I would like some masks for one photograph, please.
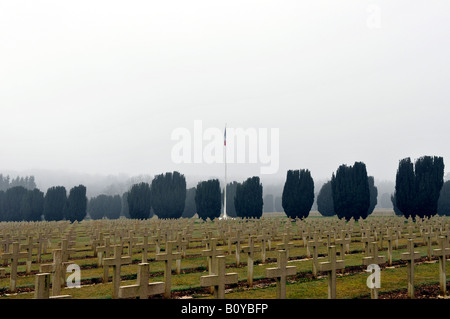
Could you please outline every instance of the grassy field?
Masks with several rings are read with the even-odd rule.
[[[270,262],[262,263],[260,259],[261,254],[257,253],[254,269],[254,287],[250,288],[246,286],[247,271],[245,254],[241,254],[241,265],[236,266],[235,254],[226,254],[227,272],[237,272],[239,279],[239,284],[230,286],[226,294],[227,299],[245,299],[276,298],[275,281],[265,278],[265,269],[276,266],[277,252],[275,248],[277,244],[281,242],[281,237],[272,242],[272,250],[266,252],[266,257]],[[70,294],[73,298],[86,299],[111,298],[112,291],[111,276],[108,283],[102,283],[103,268],[97,266],[97,259],[90,248],[90,241],[79,224],[79,231],[75,245],[76,253],[71,256],[70,262],[79,265],[81,269],[81,288],[64,289],[61,294]],[[178,275],[173,272],[172,281],[173,298],[213,298],[207,289],[200,287],[200,277],[208,274],[206,258],[201,256],[203,250],[201,224],[196,222],[198,228],[194,229],[193,238],[186,253],[187,257],[181,260],[182,273]],[[307,252],[302,240],[297,236],[293,238],[294,248],[289,251],[289,265],[297,266],[297,275],[288,277],[287,298],[304,299],[322,299],[327,298],[327,275],[320,273],[318,278],[312,278],[312,259],[306,257]],[[366,298],[370,296],[370,291],[366,285],[368,274],[362,264],[364,254],[359,231],[355,230],[350,247],[350,254],[345,255],[345,272],[338,275],[337,284],[337,298]],[[406,263],[400,260],[401,253],[406,251],[406,240],[402,238],[399,242],[400,250],[394,250],[393,259],[395,266],[386,268],[382,266],[380,295],[405,290],[407,286],[407,270]],[[19,267],[19,276],[17,282],[18,293],[9,293],[9,277],[0,279],[0,299],[22,299],[33,298],[35,275],[39,269],[39,265],[33,262],[31,275],[25,274],[25,262],[20,262]],[[439,271],[437,259],[433,258],[431,262],[422,261],[415,267],[415,283],[418,287],[425,285],[437,284],[439,279]],[[123,266],[121,273],[122,278],[121,285],[127,285],[135,283],[138,265],[141,261],[142,255],[138,249],[134,249],[132,256],[133,264]],[[155,250],[148,254],[151,282],[163,281],[164,262],[155,261]],[[42,258],[44,263],[51,262],[52,258],[51,251],[53,247],[58,247],[58,240],[54,239],[52,245]],[[427,248],[422,243],[422,239],[416,239],[417,249],[423,257],[427,256]],[[320,261],[327,261],[327,246],[319,247]],[[379,254],[387,257],[387,252],[384,248]],[[270,218],[287,218],[277,215],[270,215]],[[9,266],[5,268],[8,277],[10,270]],[[227,246],[223,244],[222,249],[227,250]],[[375,219],[380,217],[369,217],[369,219]],[[433,248],[439,247],[434,243]],[[449,260],[446,268],[450,267]]]

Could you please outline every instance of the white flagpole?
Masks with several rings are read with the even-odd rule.
[[[227,156],[226,137],[226,125],[225,123],[224,140],[224,146],[225,150],[224,154],[225,172],[225,179],[224,198],[224,210],[223,219],[227,219],[227,213],[226,209],[227,205],[227,194],[226,190],[227,184]]]

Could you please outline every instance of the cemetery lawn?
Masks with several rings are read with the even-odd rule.
[[[226,250],[226,273],[238,273],[239,283],[227,287],[225,299],[276,299],[275,279],[266,278],[266,268],[276,267],[277,252],[275,247],[282,242],[281,237],[277,237],[271,242],[272,249],[266,252],[267,262],[261,262],[261,253],[255,253],[254,278],[254,287],[247,288],[247,255],[240,253],[240,266],[236,266],[235,253],[229,254],[227,243],[220,241],[218,248]],[[112,297],[112,269],[109,270],[109,283],[102,283],[103,267],[97,265],[97,260],[90,247],[90,241],[80,225],[75,247],[75,253],[70,256],[70,262],[81,266],[81,288],[63,289],[60,294],[69,294],[75,299],[108,299]],[[175,262],[172,268],[172,293],[174,298],[212,298],[208,288],[200,287],[200,277],[208,274],[206,257],[202,257],[202,252],[205,248],[202,239],[201,225],[193,231],[193,237],[186,252],[186,257],[181,260],[181,274],[175,274]],[[300,236],[296,236],[291,240],[295,247],[290,249],[288,266],[297,266],[297,275],[288,277],[286,298],[295,299],[327,299],[328,281],[326,273],[320,273],[318,278],[312,278],[312,258],[307,258],[307,251]],[[365,255],[360,232],[354,231],[350,245],[350,253],[345,255],[345,274],[337,273],[337,298],[370,298],[370,291],[365,284],[369,274],[365,272],[366,266],[362,266],[362,260]],[[399,250],[393,249],[393,268],[382,264],[381,277],[380,299],[385,294],[407,289],[407,271],[406,262],[400,260],[401,254],[406,251],[406,239],[399,239]],[[25,273],[25,262],[19,262],[17,286],[18,293],[9,293],[9,274],[11,270],[9,265],[5,267],[7,278],[0,278],[0,299],[28,299],[34,297],[35,274],[39,272],[39,264],[35,263],[36,255],[34,258],[30,275]],[[434,256],[431,262],[422,259],[415,267],[415,287],[439,283],[439,264]],[[121,286],[135,284],[137,275],[138,266],[142,258],[141,250],[134,248],[132,256],[133,264],[121,266]],[[164,261],[155,261],[156,253],[153,247],[148,254],[148,261],[150,265],[150,282],[164,281]],[[51,263],[52,259],[51,249],[58,246],[58,240],[53,240],[47,254],[42,254],[42,263]],[[427,257],[427,247],[417,238],[415,250],[423,257]],[[320,262],[328,261],[326,245],[321,245],[318,250]],[[386,241],[378,255],[387,256]],[[445,264],[450,270],[450,260]],[[439,248],[435,242],[432,248]],[[446,281],[450,279],[449,273]]]

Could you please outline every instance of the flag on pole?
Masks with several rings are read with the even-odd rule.
[[[226,146],[226,127],[225,125],[224,138],[224,146]]]

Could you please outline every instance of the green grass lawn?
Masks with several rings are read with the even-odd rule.
[[[63,289],[62,294],[69,294],[76,298],[88,299],[111,298],[112,287],[111,280],[107,283],[102,283],[103,267],[97,267],[97,259],[90,248],[90,240],[85,234],[81,226],[79,231],[75,247],[76,252],[71,256],[70,261],[81,267],[82,288]],[[227,272],[237,272],[239,281],[244,282],[244,287],[238,287],[227,291],[226,298],[241,298],[245,299],[276,298],[275,282],[258,285],[257,280],[265,278],[265,268],[275,267],[277,263],[261,263],[261,253],[256,253],[256,262],[254,268],[254,279],[256,286],[250,289],[245,287],[245,283],[247,279],[246,254],[240,253],[241,266],[237,267],[234,253],[226,255]],[[200,291],[200,277],[208,274],[206,257],[200,256],[203,249],[201,239],[202,233],[201,228],[203,224],[198,224],[193,233],[194,237],[187,252],[188,258],[183,258],[181,263],[182,269],[182,274],[172,276],[172,291],[179,291],[196,289]],[[296,299],[327,298],[327,278],[324,273],[317,279],[313,279],[307,276],[296,281],[289,280],[287,288],[287,297]],[[357,298],[366,297],[371,293],[366,285],[368,274],[361,269],[359,273],[337,277],[337,298]],[[406,288],[407,268],[404,264],[391,269],[383,269],[381,273],[381,285],[380,294]],[[307,252],[300,237],[295,237],[292,241],[296,246],[288,252],[291,259],[289,265],[296,266],[298,274],[310,274],[312,270],[312,259],[304,258]],[[415,274],[416,286],[438,282],[439,275],[438,263],[424,263],[416,266]],[[361,266],[364,255],[360,235],[356,228],[350,247],[351,254],[345,254],[345,267]],[[134,264],[122,266],[121,274],[123,278],[121,285],[134,284],[138,267],[142,254],[134,248],[132,257]],[[148,255],[152,282],[163,281],[164,262],[155,260],[155,249]],[[13,294],[8,294],[9,278],[0,278],[0,291],[4,291],[0,299],[14,299],[33,298],[33,292],[28,292]],[[34,288],[35,275],[25,275],[25,266],[22,262],[18,269],[19,275],[17,282],[17,288]],[[277,256],[276,245],[281,242],[281,235],[272,244],[272,250],[266,252],[266,258],[275,260]],[[47,254],[42,256],[43,263],[51,262],[52,258],[51,250],[58,247],[58,241],[53,239]],[[405,250],[406,240],[401,238],[400,245],[401,249],[393,251],[393,261],[398,261]],[[210,294],[192,293],[191,298],[211,298]],[[419,246],[415,250],[420,252],[424,258],[427,254],[427,247]],[[321,246],[318,253],[327,255],[327,247]],[[33,263],[31,271],[36,272],[40,269],[38,263]],[[387,257],[387,251],[383,250],[378,253]],[[222,245],[221,249],[228,251],[228,245]],[[319,261],[327,261],[328,257],[322,257]],[[10,273],[10,267],[6,266],[6,274]],[[295,233],[295,222],[291,232]],[[82,284],[92,281],[96,284]],[[435,243],[432,248],[438,248]],[[421,244],[420,239],[415,242]],[[388,245],[385,241],[384,248]],[[175,270],[175,262],[172,269]]]

